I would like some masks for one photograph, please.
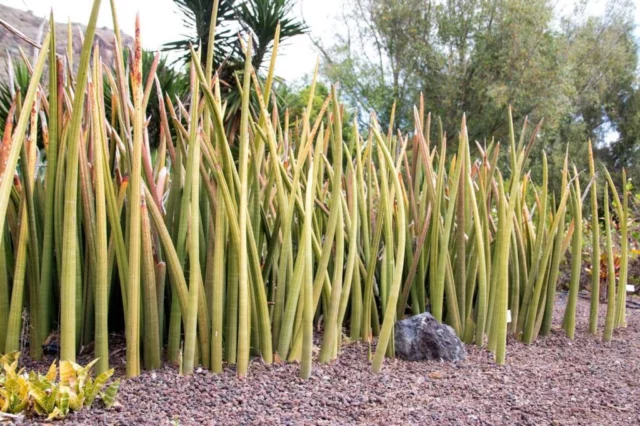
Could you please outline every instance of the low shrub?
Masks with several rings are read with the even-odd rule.
[[[2,370],[0,374],[0,413],[46,416],[48,420],[65,418],[71,411],[78,411],[85,407],[90,407],[97,399],[101,400],[105,407],[110,408],[115,402],[116,395],[120,384],[120,379],[106,385],[114,372],[113,368],[100,374],[94,379],[91,375],[91,371],[97,359],[84,366],[68,361],[61,361],[58,368],[54,360],[45,375],[40,374],[34,371],[27,372],[24,368],[18,368],[20,352],[12,352],[0,357],[0,363]]]

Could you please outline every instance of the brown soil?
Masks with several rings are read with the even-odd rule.
[[[331,424],[527,424],[640,424],[640,310],[628,309],[628,327],[615,332],[613,341],[607,344],[587,333],[589,302],[581,299],[578,304],[577,338],[570,342],[556,325],[551,335],[529,346],[509,340],[506,366],[495,366],[491,354],[474,346],[467,346],[468,358],[461,363],[387,361],[381,374],[375,375],[370,371],[366,344],[347,344],[338,359],[329,365],[315,364],[312,377],[307,381],[298,378],[298,365],[284,363],[268,366],[257,360],[252,361],[247,379],[239,380],[231,366],[219,376],[202,369],[190,377],[179,376],[172,366],[123,381],[118,398],[120,406],[107,411],[97,407],[71,415],[63,424],[166,425],[251,424]],[[112,361],[121,373],[124,350],[112,355]],[[558,323],[564,310],[564,297],[560,296],[556,311]]]

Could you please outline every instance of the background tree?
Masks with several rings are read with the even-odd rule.
[[[423,92],[427,109],[440,118],[449,138],[455,138],[463,112],[467,115],[470,140],[504,139],[507,133],[506,111],[509,105],[513,106],[514,120],[521,122],[526,116],[533,123],[545,118],[541,136],[545,142],[535,146],[548,152],[551,174],[559,173],[561,160],[568,142],[571,158],[586,170],[586,141],[592,138],[598,149],[600,158],[617,165],[629,165],[636,152],[640,127],[637,87],[637,43],[633,35],[634,5],[628,1],[609,2],[603,15],[589,16],[587,2],[579,2],[569,15],[559,18],[553,2],[546,0],[454,0],[443,2],[435,0],[348,0],[348,7],[342,18],[345,30],[337,35],[330,45],[315,41],[323,55],[323,72],[330,81],[339,81],[349,103],[366,111],[378,110],[380,122],[388,122],[393,101],[397,101],[397,124],[404,130],[410,130],[411,109]],[[533,173],[540,173],[539,165],[532,165]]]
[[[307,107],[311,89],[311,85],[307,76],[300,82],[288,83],[283,81],[279,81],[275,89],[279,109],[283,112],[288,109],[290,128],[299,125],[302,119],[303,112]],[[317,82],[309,116],[311,123],[314,123],[318,116],[326,99],[330,93],[330,88],[322,82]],[[351,141],[353,134],[353,125],[354,113],[353,109],[348,106],[343,112],[342,120],[343,126],[342,134],[345,141]],[[284,114],[281,114],[281,120],[284,125]]]

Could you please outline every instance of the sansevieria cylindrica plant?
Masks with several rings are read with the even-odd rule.
[[[168,363],[180,363],[182,372],[190,375],[200,364],[219,374],[227,363],[245,378],[253,358],[261,357],[264,363],[298,361],[302,378],[311,377],[315,353],[323,364],[339,356],[344,340],[360,341],[372,348],[372,370],[380,373],[386,357],[393,356],[395,321],[427,311],[451,326],[464,342],[489,348],[498,364],[505,363],[509,333],[525,345],[552,331],[557,285],[562,267],[572,270],[563,326],[570,339],[575,337],[583,244],[583,200],[590,194],[591,260],[597,263],[600,248],[599,225],[604,224],[608,298],[604,340],[610,340],[614,329],[625,325],[625,296],[628,267],[629,202],[625,172],[616,183],[590,150],[590,176],[571,168],[565,155],[558,192],[550,191],[551,168],[544,153],[532,149],[543,123],[514,122],[510,109],[504,118],[510,132],[507,140],[482,143],[470,139],[464,114],[457,135],[446,135],[439,119],[425,111],[423,98],[413,110],[411,132],[396,129],[395,107],[387,123],[381,123],[373,112],[365,125],[349,118],[335,86],[317,109],[318,65],[300,117],[281,107],[273,88],[278,33],[268,70],[253,69],[251,37],[240,33],[245,65],[235,76],[240,95],[237,106],[224,98],[218,73],[214,69],[214,29],[206,51],[190,47],[189,95],[179,99],[162,92],[157,73],[158,56],[147,66],[142,61],[142,30],[138,21],[132,55],[124,55],[114,0],[110,2],[116,32],[113,63],[104,63],[93,39],[100,1],[95,0],[79,58],[55,53],[55,35],[46,35],[33,65],[28,92],[16,95],[0,149],[0,352],[19,349],[24,306],[30,318],[30,355],[38,358],[41,345],[52,331],[60,330],[61,359],[72,362],[79,348],[93,342],[99,372],[109,371],[109,335],[125,329],[127,376]],[[599,273],[594,263],[589,330],[597,333]],[[615,240],[611,219],[620,224],[620,273],[617,281],[613,261]],[[152,132],[144,112],[151,99],[158,104],[158,132]],[[526,168],[532,161],[541,164],[541,179],[536,179]],[[598,171],[606,176],[600,216]],[[230,107],[240,112],[233,123],[224,122]],[[50,70],[48,85],[39,85],[45,66]],[[73,61],[79,66],[76,75],[69,75]],[[110,319],[123,318],[122,328]],[[572,262],[563,263],[570,249]]]

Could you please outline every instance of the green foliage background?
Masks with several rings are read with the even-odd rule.
[[[470,143],[492,137],[505,142],[508,130],[504,119],[508,105],[513,107],[514,121],[521,123],[526,116],[532,122],[544,121],[537,150],[545,150],[549,158],[552,188],[557,192],[562,159],[568,144],[570,158],[577,163],[581,171],[587,169],[587,141],[593,140],[597,149],[597,157],[613,170],[632,169],[638,158],[638,139],[640,135],[640,93],[638,89],[638,45],[634,35],[634,4],[629,1],[608,1],[601,15],[589,14],[592,2],[580,0],[568,14],[560,16],[556,2],[545,0],[397,0],[347,0],[341,24],[343,30],[328,44],[315,41],[322,53],[324,75],[328,80],[338,82],[351,105],[365,111],[378,110],[380,122],[388,122],[393,102],[397,101],[398,116],[405,119],[397,124],[411,132],[410,111],[423,93],[426,110],[441,118],[449,139],[456,138],[463,112],[467,117]],[[541,164],[532,164],[532,173],[541,174]],[[636,170],[629,170],[634,181],[640,178]],[[539,153],[530,157],[538,160]]]

